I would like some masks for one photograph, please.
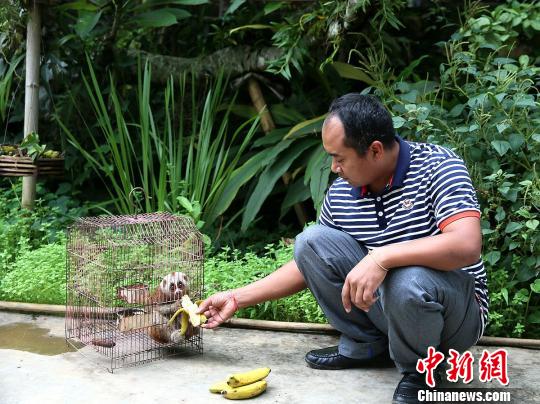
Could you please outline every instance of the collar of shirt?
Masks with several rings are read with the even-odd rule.
[[[395,137],[399,144],[400,148],[396,168],[389,182],[381,194],[394,188],[401,187],[408,171],[410,163],[410,146],[408,142],[404,140],[399,136]],[[368,193],[366,185],[362,187],[356,187],[351,189],[351,195],[356,198],[363,198],[367,196]]]

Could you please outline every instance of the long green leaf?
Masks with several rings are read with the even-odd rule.
[[[246,205],[246,209],[243,216],[241,230],[245,231],[249,225],[255,218],[264,202],[274,187],[277,181],[288,169],[297,157],[308,148],[319,142],[315,139],[303,139],[295,143],[290,147],[272,164],[266,167],[260,177],[256,187],[249,199]]]
[[[342,78],[351,79],[361,81],[373,87],[376,83],[369,75],[359,68],[353,66],[347,63],[341,62],[333,62],[332,66]]]
[[[310,188],[304,184],[303,178],[299,178],[299,179],[292,183],[288,185],[286,194],[281,205],[280,220],[290,208],[296,204],[300,203],[310,198],[311,194],[310,192]]]
[[[229,35],[239,31],[247,29],[269,29],[273,30],[275,29],[273,26],[265,24],[250,24],[238,27],[237,27],[229,31]]]
[[[324,194],[328,186],[330,171],[331,156],[326,153],[322,147],[316,150],[314,155],[310,161],[306,170],[305,178],[309,181],[311,195],[318,218],[320,211],[321,205],[324,198]]]
[[[327,114],[325,114],[300,123],[299,123],[289,130],[288,134],[283,138],[288,139],[294,137],[300,137],[306,134],[314,133],[318,133],[322,131],[322,127],[325,117],[326,119]]]
[[[143,28],[156,27],[165,27],[173,25],[177,23],[176,16],[171,12],[162,9],[160,10],[155,10],[139,14],[133,20],[136,24]]]

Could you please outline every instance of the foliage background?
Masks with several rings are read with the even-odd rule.
[[[433,142],[450,147],[465,158],[482,206],[483,255],[488,273],[491,305],[488,335],[540,337],[539,171],[540,145],[539,75],[540,61],[540,3],[536,1],[468,1],[334,0],[319,2],[232,0],[183,0],[143,1],[81,0],[44,8],[40,102],[40,137],[44,143],[65,151],[68,174],[64,183],[42,182],[36,209],[30,213],[19,210],[20,182],[3,180],[0,195],[0,299],[27,300],[20,291],[29,290],[25,272],[51,286],[28,292],[29,300],[62,302],[61,270],[62,230],[77,217],[85,214],[116,213],[133,209],[127,199],[130,188],[143,185],[147,197],[139,195],[138,210],[164,209],[190,215],[212,240],[207,267],[207,292],[242,285],[267,273],[289,257],[292,247],[274,242],[302,231],[292,206],[301,202],[308,221],[315,219],[326,187],[333,178],[319,141],[321,124],[331,99],[351,91],[377,94],[391,110],[398,133],[408,140]],[[23,136],[24,36],[27,14],[20,0],[8,0],[0,6],[0,109],[2,143],[18,142]],[[242,311],[244,317],[325,321],[310,295],[305,294]],[[249,98],[248,83],[254,77],[260,84],[276,127],[265,134]]]

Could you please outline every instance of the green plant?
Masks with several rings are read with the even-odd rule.
[[[46,148],[46,145],[41,145],[39,142],[39,135],[35,132],[31,132],[24,138],[20,144],[19,149],[25,155],[31,157],[34,161],[43,154]]]
[[[484,235],[484,260],[486,267],[491,300],[488,334],[506,336],[538,336],[537,325],[540,321],[540,300],[537,292],[538,278],[540,271],[540,238],[538,234],[540,219],[540,135],[537,128],[540,121],[540,97],[535,84],[540,76],[540,70],[532,61],[535,57],[524,54],[519,39],[524,35],[529,38],[540,33],[540,26],[533,22],[540,11],[540,3],[527,4],[511,1],[492,10],[476,9],[449,41],[440,45],[447,55],[447,61],[439,66],[439,79],[410,81],[419,63],[414,62],[399,75],[394,75],[386,66],[368,62],[362,66],[373,80],[377,88],[373,91],[384,99],[394,115],[394,125],[401,135],[411,140],[427,141],[444,145],[457,151],[464,159],[470,171],[482,208],[482,231]]]
[[[236,288],[264,277],[279,267],[292,259],[293,251],[293,246],[281,242],[277,244],[270,244],[266,246],[264,252],[260,256],[253,252],[241,253],[237,250],[233,250],[227,247],[224,248],[214,256],[207,259],[205,263],[205,285],[206,295],[229,289]],[[309,291],[305,290],[292,296],[277,300],[265,302],[258,305],[240,310],[237,315],[245,318],[288,321],[315,322],[322,323],[327,322],[320,308]]]
[[[3,124],[7,121],[8,113],[10,106],[12,96],[12,92],[11,88],[16,69],[25,55],[19,55],[18,57],[14,58],[11,62],[6,64],[4,60],[0,57],[0,122],[3,128]]]
[[[0,193],[0,279],[16,267],[14,263],[23,252],[34,250],[48,244],[57,242],[63,238],[65,229],[76,217],[88,215],[89,208],[72,197],[72,187],[66,183],[60,184],[56,192],[48,192],[40,182],[37,186],[35,207],[32,211],[21,209],[20,197],[22,190],[22,181],[18,180],[14,181],[3,179],[0,182],[2,186]]]
[[[295,167],[293,180],[282,204],[283,212],[295,204],[308,198],[311,195],[303,190],[309,190],[308,183],[317,210],[324,196],[324,190],[327,185],[330,172],[329,160],[322,149],[320,139],[309,137],[298,138],[282,139],[272,146],[265,145],[252,159],[259,163],[258,169],[262,171],[257,180],[256,186],[247,201],[242,219],[242,230],[245,231],[253,222],[263,203],[267,199],[277,182],[290,168],[296,161],[300,161],[300,167]],[[302,179],[300,173],[305,169],[306,174]],[[255,146],[261,145],[259,141]]]
[[[135,208],[129,201],[129,194],[134,187],[141,186],[145,191],[146,197],[144,207],[146,211],[179,211],[184,197],[192,205],[196,202],[200,204],[201,211],[197,218],[209,224],[227,209],[243,183],[234,186],[235,171],[258,126],[258,117],[246,121],[230,134],[229,129],[230,105],[222,111],[222,106],[227,80],[221,75],[212,83],[201,108],[195,96],[197,90],[195,76],[190,77],[191,89],[186,88],[188,81],[187,75],[183,75],[178,85],[179,99],[175,98],[174,92],[176,87],[172,78],[168,81],[164,94],[165,120],[161,126],[155,119],[150,99],[151,72],[148,64],[140,71],[137,91],[138,103],[137,120],[131,122],[111,76],[109,102],[105,100],[89,59],[90,81],[84,80],[100,130],[106,141],[105,145],[100,144],[90,125],[85,124],[95,149],[91,151],[85,149],[74,134],[57,118],[69,140],[90,164],[97,175],[102,178],[117,211],[123,213],[132,213]],[[113,121],[108,105],[112,104]]]
[[[6,300],[50,304],[65,304],[66,294],[66,275],[65,271],[66,255],[65,239],[63,238],[56,243],[45,245],[35,250],[28,250],[21,253],[14,263],[14,269],[0,280],[0,300]]]

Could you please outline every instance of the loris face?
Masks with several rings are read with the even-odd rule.
[[[186,274],[182,272],[172,272],[163,278],[159,288],[162,295],[167,301],[172,301],[179,300],[184,294],[188,294],[188,282]]]

